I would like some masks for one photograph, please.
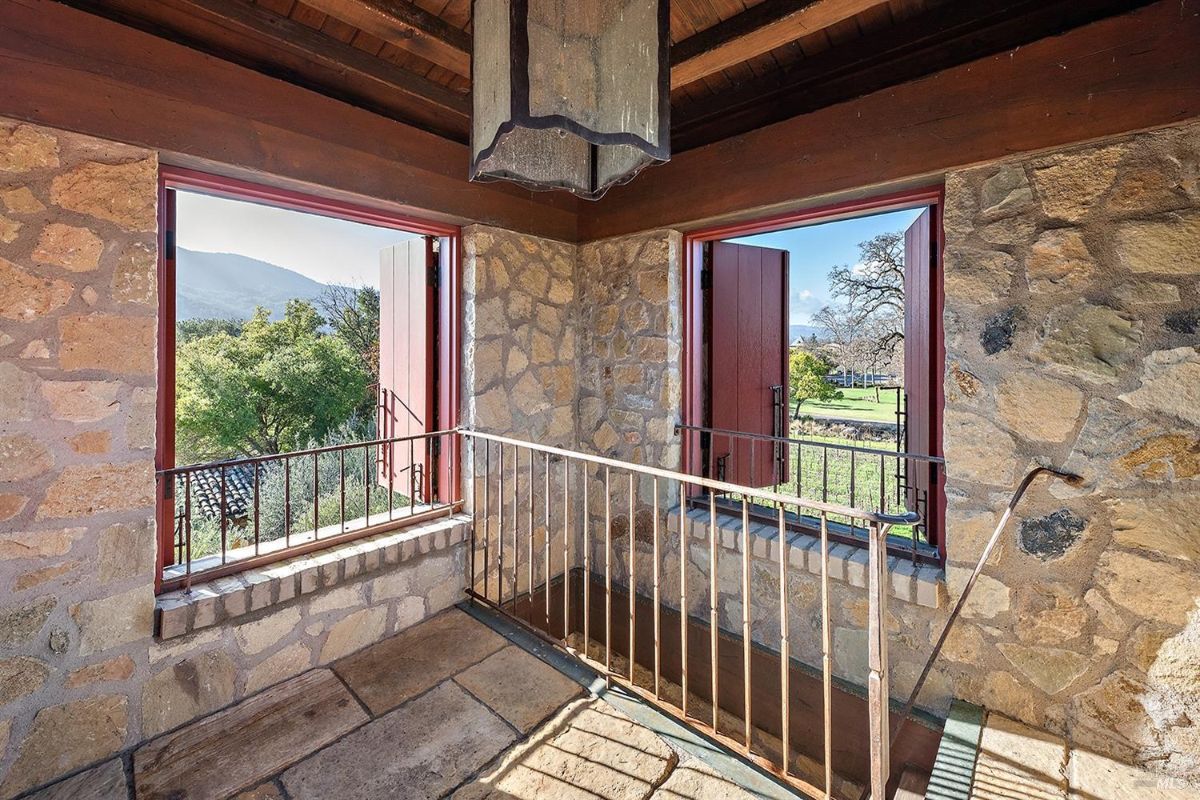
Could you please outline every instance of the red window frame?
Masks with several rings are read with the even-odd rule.
[[[437,375],[439,427],[448,430],[458,427],[461,384],[461,226],[410,217],[390,210],[169,165],[159,165],[158,196],[158,368],[156,422],[156,471],[175,467],[175,311],[176,289],[174,252],[175,213],[174,190],[184,190],[383,227],[440,238],[444,244],[439,262],[437,363],[428,365]],[[155,591],[161,591],[162,574],[174,549],[174,501],[166,495],[160,479],[156,494],[157,543]],[[455,436],[449,451],[440,460],[439,501],[461,504],[459,487],[450,485],[449,474],[460,475],[461,447]],[[293,556],[286,549],[279,554],[280,560]]]
[[[945,374],[945,346],[942,319],[944,306],[943,273],[944,232],[943,228],[944,186],[940,184],[816,206],[755,219],[694,230],[683,234],[682,290],[683,294],[683,375],[681,420],[684,425],[704,426],[704,384],[707,367],[704,336],[706,311],[701,278],[704,245],[710,242],[853,218],[871,214],[922,207],[932,208],[935,241],[932,285],[936,290],[919,300],[927,304],[931,322],[929,341],[931,365],[940,376]],[[940,470],[938,485],[930,492],[929,513],[931,536],[941,561],[945,561],[945,513],[944,470]],[[944,403],[944,382],[940,378],[935,384],[929,417],[931,452],[926,455],[943,456],[942,435]],[[682,449],[682,471],[691,473],[702,467],[699,436],[687,436]]]

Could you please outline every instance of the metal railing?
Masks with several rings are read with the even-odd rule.
[[[681,424],[675,430],[684,434],[684,447],[690,446],[689,438],[698,444],[705,460],[698,469],[709,478],[739,484],[739,489],[726,497],[736,505],[748,486],[769,487],[774,493],[888,515],[915,513],[918,519],[913,525],[895,527],[887,543],[889,553],[910,558],[913,562],[938,560],[936,522],[929,513],[929,490],[912,482],[909,476],[919,469],[928,471],[928,486],[937,487],[945,459],[934,456],[806,438],[792,438]],[[861,545],[866,542],[868,530],[856,527],[848,516],[830,518],[830,536],[835,542]],[[789,520],[790,527],[818,530],[820,519],[802,514]],[[761,504],[752,500],[752,516]]]
[[[457,504],[455,459],[436,457],[458,443],[456,431],[440,431],[319,447],[275,455],[250,457],[162,469],[157,474],[161,501],[170,505],[174,541],[162,573],[161,589],[190,588],[195,580],[208,580],[453,512]],[[438,490],[438,469],[445,469],[446,488]]]
[[[867,703],[870,743],[869,787],[874,797],[883,799],[890,766],[888,650],[886,628],[889,575],[885,542],[890,527],[918,523],[915,512],[883,513],[617,460],[465,429],[472,467],[463,490],[474,507],[469,595],[558,643],[567,645],[581,628],[583,645],[572,651],[614,681],[651,700],[815,796],[834,798],[832,687],[834,682],[830,606],[830,519],[844,517],[868,532],[868,604]],[[824,786],[793,770],[788,574],[791,567],[786,516],[788,511],[819,520],[821,655]],[[779,720],[782,742],[777,756],[754,748],[753,730],[751,535],[750,515],[752,503],[776,509],[774,548],[778,583]],[[719,657],[721,636],[718,577],[718,496],[740,496],[741,686],[733,709],[721,698]],[[689,550],[686,514],[680,516],[677,597],[664,593],[665,574],[675,566],[663,560],[666,528],[663,523],[664,502],[677,492],[680,498],[699,491],[707,497],[708,620],[690,615]],[[663,664],[664,619],[677,599],[679,664]],[[701,670],[689,659],[688,628],[706,627],[710,662]],[[654,672],[644,687],[637,680],[639,619],[652,627],[651,652],[639,654]],[[653,613],[638,612],[639,586],[648,571]],[[741,711],[741,730],[731,735],[721,727],[720,714]],[[679,674],[678,705],[666,699],[664,673]],[[582,609],[573,606],[572,570],[581,561]],[[649,537],[650,568],[639,562],[637,541]],[[707,692],[711,707],[706,719],[696,718],[697,699]],[[689,669],[708,676],[708,686],[689,685]],[[628,544],[617,552],[613,544],[623,535]],[[581,498],[582,513],[577,515],[572,493]],[[623,648],[628,667],[615,666]],[[648,505],[650,524],[640,523]]]

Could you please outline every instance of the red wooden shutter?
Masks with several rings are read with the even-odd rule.
[[[712,291],[711,366],[711,427],[762,435],[786,435],[787,381],[788,255],[786,251],[716,241],[711,248]],[[784,451],[763,440],[756,442],[713,434],[710,452],[710,475],[756,489],[786,481],[786,464],[779,455]]]
[[[926,456],[932,454],[932,416],[935,387],[932,354],[933,293],[931,283],[933,259],[931,212],[927,208],[905,232],[905,262],[904,388],[906,397],[906,428],[905,451]],[[926,495],[930,486],[930,472],[928,463],[911,461],[907,465],[909,487]],[[910,491],[908,501],[910,509],[914,507],[915,498]]]
[[[380,252],[380,386],[378,426],[380,438],[401,437],[433,431],[436,406],[434,394],[434,362],[436,290],[430,278],[435,261],[432,237],[412,238]],[[431,442],[417,440],[382,446],[379,461],[379,483],[386,486],[390,480],[394,491],[414,498],[414,503],[431,501]]]

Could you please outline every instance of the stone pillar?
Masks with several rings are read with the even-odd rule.
[[[145,678],[154,606],[154,448],[156,349],[156,154],[81,136],[0,120],[0,599],[0,795],[9,796],[110,755],[138,740],[136,683]]]

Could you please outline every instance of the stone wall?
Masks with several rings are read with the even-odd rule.
[[[946,183],[946,379],[945,454],[948,460],[950,594],[961,585],[1014,483],[1032,463],[1065,465],[1087,481],[1081,489],[1043,482],[1032,488],[1017,523],[986,571],[949,656],[957,695],[1069,737],[1071,743],[1186,777],[1200,778],[1200,610],[1200,433],[1200,292],[1200,127],[1195,124],[949,174]]]
[[[463,422],[465,427],[574,450],[577,440],[578,357],[578,310],[576,286],[577,249],[574,245],[478,225],[463,229]],[[508,447],[501,462],[500,446],[492,443],[486,460],[483,441],[466,446],[464,471],[478,478],[465,494],[469,509],[484,503],[483,476],[490,466],[490,531],[500,531],[501,505],[508,521],[520,514],[521,531],[529,530],[531,513],[537,554],[545,551],[545,459],[539,454],[530,468],[528,450],[519,453],[518,477],[514,481],[514,450]],[[552,551],[557,554],[562,550],[561,462],[555,462],[549,473],[554,520],[550,527]],[[511,597],[514,580],[524,592],[529,586],[528,558],[519,571],[510,549],[505,564],[503,592]],[[484,575],[495,580],[500,568],[494,552],[485,560],[480,539],[474,584],[482,592]],[[544,558],[535,563],[534,585],[544,581]],[[502,462],[508,482],[502,504],[499,477]]]
[[[466,574],[465,546],[430,552],[324,591],[316,591],[202,631],[163,642],[154,637],[155,578],[154,471],[156,366],[157,159],[154,153],[72,134],[0,121],[0,797],[9,797],[86,766],[285,678],[365,646],[460,600]]]
[[[1088,479],[1083,489],[1038,483],[983,577],[921,703],[940,712],[955,695],[1068,736],[1074,744],[1193,779],[1200,778],[1200,741],[1196,737],[1200,577],[1198,536],[1200,345],[1200,130],[1192,125],[978,167],[946,175],[945,274],[947,360],[945,438],[948,461],[948,596],[937,610],[895,600],[891,605],[893,690],[902,696],[911,685],[1017,479],[1033,463],[1065,464]],[[671,425],[678,413],[678,238],[661,232],[583,245],[575,258],[578,448],[670,467],[679,462]],[[865,660],[865,599],[860,588],[842,583],[833,588],[834,664],[839,675],[860,680]],[[817,582],[814,576],[791,573],[794,638],[800,656],[815,662]],[[720,554],[721,618],[738,628],[737,554]],[[690,547],[694,611],[706,611],[706,547]],[[777,611],[769,588],[753,606],[756,637],[770,644]],[[617,575],[624,575],[626,483],[615,482]],[[677,593],[678,541],[669,533],[663,541],[664,592]],[[648,515],[638,514],[639,560],[649,570]],[[602,510],[602,482],[592,473],[592,508]],[[754,573],[770,588],[769,557]],[[603,564],[600,541],[593,537],[593,569]],[[603,535],[603,523],[593,511],[593,536]]]
[[[138,687],[150,675],[148,652],[154,608],[154,443],[156,307],[156,156],[146,151],[0,120],[0,577],[0,797],[10,795],[108,755],[136,741],[140,727]]]

